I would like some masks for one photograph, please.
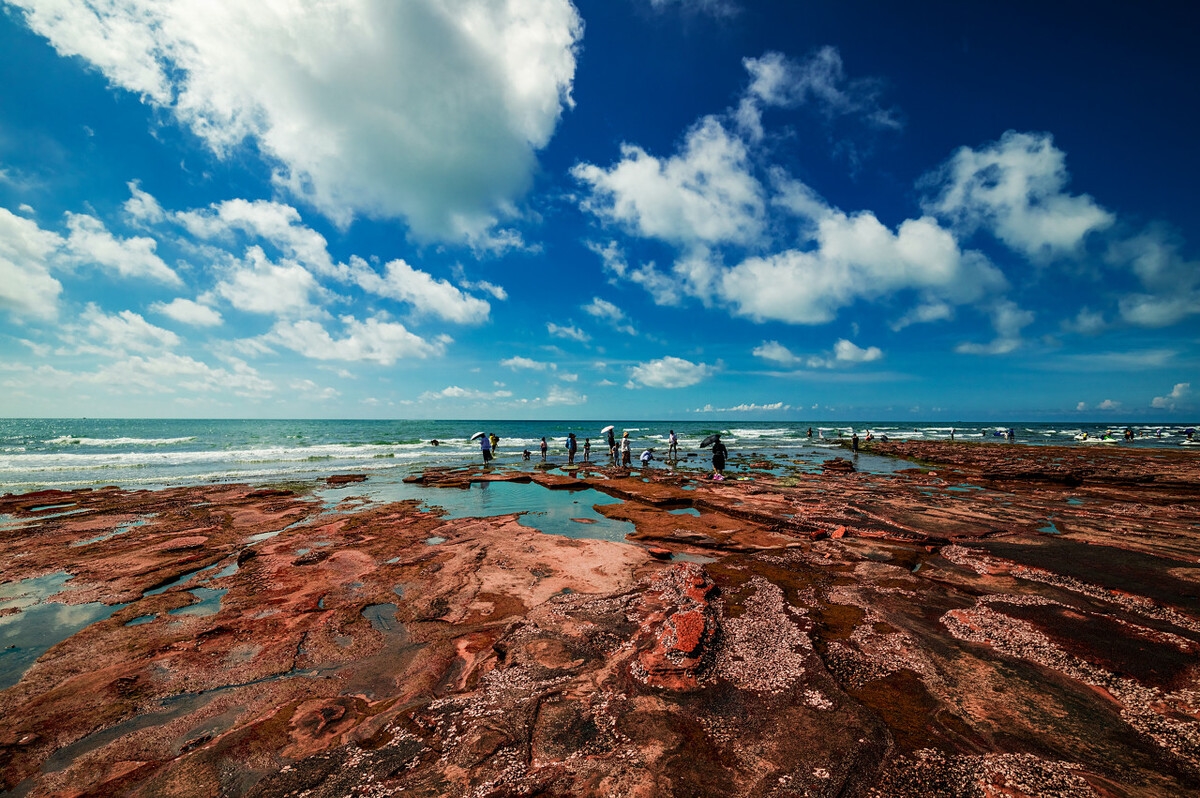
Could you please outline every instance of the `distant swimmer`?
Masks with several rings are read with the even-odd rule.
[[[431,445],[436,447],[440,445],[440,441],[437,439],[432,439],[430,442]]]

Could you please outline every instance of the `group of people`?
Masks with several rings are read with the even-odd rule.
[[[632,448],[628,431],[623,432],[619,443],[611,426],[605,429],[610,460],[627,468],[631,466]],[[718,435],[714,435],[715,440],[712,447],[713,479],[724,480],[724,470],[728,451]],[[487,465],[495,458],[500,438],[493,433],[479,435],[483,463]],[[568,465],[574,465],[579,446],[576,433],[568,433],[565,442]],[[678,460],[678,437],[673,429],[668,434],[668,461]],[[644,449],[639,458],[642,468],[649,468],[654,458],[654,448]],[[590,462],[591,445],[590,438],[585,438],[582,446],[583,452],[582,462]],[[547,459],[549,445],[546,438],[542,437],[540,443],[540,454],[542,462]],[[528,449],[523,451],[523,460],[531,460],[532,452]],[[434,446],[439,444],[437,440],[431,442]]]

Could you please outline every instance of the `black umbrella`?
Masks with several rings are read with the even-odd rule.
[[[699,445],[702,448],[706,448],[714,443],[719,440],[719,434],[713,434],[704,438]]]

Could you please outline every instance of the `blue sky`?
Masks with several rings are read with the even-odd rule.
[[[1200,159],[1195,156],[1198,7],[1182,3],[841,3],[698,0],[338,0],[324,3],[157,0],[0,0],[0,414],[14,416],[512,418],[1184,420],[1200,406]]]

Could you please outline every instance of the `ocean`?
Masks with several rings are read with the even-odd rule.
[[[582,449],[584,438],[592,439],[592,461],[608,462],[600,429],[609,422],[560,420],[552,421],[66,419],[0,419],[0,493],[21,493],[50,488],[67,489],[113,485],[131,489],[223,482],[263,483],[316,478],[339,473],[363,473],[391,482],[430,466],[462,466],[482,462],[478,445],[469,438],[478,431],[500,436],[498,468],[531,468],[539,459],[540,438],[548,440],[550,461],[565,462],[565,436],[574,431]],[[825,459],[846,454],[838,439],[869,431],[895,439],[945,440],[953,433],[958,440],[1006,443],[1001,432],[1012,427],[1017,443],[1089,446],[1103,440],[1106,432],[1118,440],[1100,444],[1138,448],[1189,445],[1186,432],[1200,424],[1128,425],[1136,437],[1131,442],[1120,439],[1127,425],[1014,423],[1006,426],[978,423],[672,421],[615,421],[616,435],[629,431],[635,460],[643,449],[653,447],[658,458],[665,456],[669,429],[677,431],[681,453],[697,453],[690,465],[698,469],[709,459],[698,443],[707,435],[718,431],[734,456],[753,453],[767,457],[782,457],[817,469]],[[891,471],[898,466],[891,458],[860,456],[860,470]],[[533,452],[530,463],[521,458],[526,448]],[[1088,441],[1075,440],[1087,431]]]

